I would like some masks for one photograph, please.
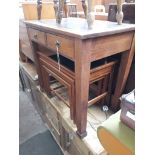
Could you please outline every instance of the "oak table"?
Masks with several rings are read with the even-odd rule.
[[[88,95],[89,87],[90,67],[90,63],[93,61],[120,53],[122,54],[116,83],[115,89],[113,94],[111,98],[111,105],[114,110],[117,110],[119,106],[118,100],[121,95],[125,85],[128,75],[133,57],[135,49],[134,33],[135,29],[135,24],[125,24],[119,25],[115,22],[103,21],[95,20],[94,25],[92,30],[88,29],[87,23],[85,19],[77,18],[63,18],[60,25],[56,24],[56,19],[46,20],[37,20],[25,21],[27,26],[30,40],[33,47],[33,51],[38,74],[40,83],[40,87],[42,85],[41,80],[41,73],[39,64],[37,60],[36,55],[37,50],[36,46],[41,45],[53,50],[56,51],[56,47],[55,43],[59,41],[60,45],[59,51],[62,55],[74,61],[75,63],[75,94],[76,118],[77,134],[82,138],[87,135],[86,129],[87,121],[87,115]]]

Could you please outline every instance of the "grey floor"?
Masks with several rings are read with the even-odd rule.
[[[42,121],[38,113],[35,109],[33,105],[27,95],[20,89],[19,96],[19,141],[20,145],[19,150],[20,155],[62,155],[62,153],[59,147],[56,143],[52,136]]]

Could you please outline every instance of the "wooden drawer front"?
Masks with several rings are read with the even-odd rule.
[[[19,24],[19,36],[20,40],[21,40],[25,43],[29,45],[30,44],[29,41],[27,30],[26,26],[23,21],[20,21]]]
[[[59,132],[59,122],[57,112],[55,111],[54,110],[51,106],[47,104],[46,107],[46,112],[50,121],[51,121],[58,132]]]
[[[91,57],[91,61],[92,61],[103,58],[103,57],[107,57],[121,52],[126,51],[130,49],[133,38],[134,32],[129,32],[131,33],[126,33],[118,34],[110,36],[106,36],[103,38],[97,38],[93,39],[92,43],[91,47],[92,46],[91,50],[92,54]]]
[[[55,117],[55,119],[58,119],[57,112],[50,104],[51,103],[47,102],[45,103],[47,112],[50,112],[50,115],[53,117]]]
[[[60,47],[59,50],[61,54],[67,57],[72,59],[73,61],[74,59],[74,41],[73,39],[65,38],[58,36],[50,34],[47,34],[47,46],[55,50],[56,50],[56,42],[59,42],[60,43]]]
[[[30,46],[31,45],[25,44],[26,43],[21,41],[21,47],[22,51],[24,54],[26,56],[33,61],[34,61],[33,52]]]
[[[38,42],[42,44],[46,44],[45,37],[45,33],[37,30],[35,29],[30,28],[28,29],[29,33],[30,39],[34,41]]]
[[[50,130],[52,134],[56,140],[59,145],[60,143],[60,134],[55,128],[53,124],[48,117],[48,115],[46,121]]]
[[[43,105],[42,94],[40,94],[40,92],[35,86],[35,90],[34,88],[33,92],[35,99],[36,107],[37,107],[39,112],[43,115],[45,114],[45,109]]]
[[[60,144],[60,135],[53,127],[51,131],[58,143]]]
[[[59,144],[60,144],[60,135],[55,129],[52,125],[51,123],[51,131],[53,135]]]

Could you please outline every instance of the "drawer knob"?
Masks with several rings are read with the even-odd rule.
[[[27,89],[27,92],[30,93],[31,91],[31,89]]]
[[[36,40],[38,38],[37,34],[35,34],[34,37]]]

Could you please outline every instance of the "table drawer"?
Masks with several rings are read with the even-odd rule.
[[[59,130],[59,122],[57,112],[55,111],[54,110],[50,105],[46,105],[46,111],[49,119],[53,124],[55,127],[58,132]]]
[[[37,30],[35,29],[29,28],[28,30],[30,39],[34,41],[38,42],[42,44],[46,44],[45,35],[45,33]]]
[[[22,21],[20,21],[19,24],[19,35],[20,41],[21,39],[24,43],[29,45],[30,44],[29,41],[27,30],[25,23]]]
[[[53,122],[51,122],[51,120],[47,117],[49,116],[46,116],[47,120],[46,118],[46,122],[53,136],[59,145],[60,143],[60,133],[58,132],[53,124]]]
[[[47,112],[51,112],[52,117],[56,117],[54,118],[58,119],[57,112],[50,104],[49,102],[46,102],[46,110]]]
[[[34,59],[32,51],[31,46],[27,44],[24,43],[26,42],[21,41],[21,47],[22,51],[27,57],[33,61],[34,61]]]
[[[63,55],[74,60],[74,40],[70,38],[64,38],[56,35],[48,34],[47,35],[47,45],[48,47],[53,49],[56,50],[56,43],[57,41],[60,45],[59,52]]]
[[[52,125],[51,123],[51,128],[50,129],[53,135],[58,143],[59,145],[60,143],[60,133],[58,133]]]

